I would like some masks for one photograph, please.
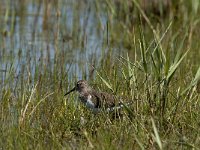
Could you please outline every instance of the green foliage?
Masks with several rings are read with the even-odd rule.
[[[95,3],[82,1],[78,2],[66,1],[61,1],[19,1],[17,6],[13,1],[8,1],[0,6],[1,10],[2,25],[0,39],[0,87],[0,149],[200,149],[200,131],[199,127],[200,103],[199,95],[200,71],[199,62],[200,58],[199,43],[199,0],[193,0],[171,1],[170,5],[165,6],[165,2],[159,4],[157,13],[143,5],[142,1],[134,0],[127,1],[117,0],[95,1]],[[120,117],[114,120],[112,115],[105,113],[94,115],[78,101],[76,94],[64,97],[64,93],[73,86],[75,81],[86,78],[90,81],[95,89],[115,94],[118,97],[123,98],[122,104],[124,108]],[[90,52],[86,62],[84,56],[90,46],[88,41],[93,40],[94,35],[88,36],[93,30],[99,34],[100,39],[96,40],[98,56],[94,56]],[[24,30],[27,16],[27,10],[29,7],[35,11],[32,21],[29,15],[33,28],[28,31]],[[31,38],[21,38],[30,32]],[[67,9],[71,10],[72,16],[71,21]],[[14,36],[20,36],[16,43]],[[39,44],[45,39],[46,45]],[[36,32],[42,23],[41,31]],[[131,105],[126,106],[125,103],[130,101]],[[39,35],[39,41],[34,35]],[[91,29],[92,25],[96,26]]]

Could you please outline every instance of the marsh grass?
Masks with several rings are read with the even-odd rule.
[[[0,148],[5,149],[200,149],[199,117],[200,113],[199,90],[197,84],[200,79],[199,56],[199,17],[199,0],[190,1],[183,1],[178,3],[179,8],[175,9],[175,5],[170,5],[170,12],[157,21],[154,17],[149,16],[135,0],[125,3],[107,0],[100,2],[96,0],[94,4],[81,2],[82,5],[69,0],[66,6],[62,3],[37,1],[33,9],[35,13],[31,30],[31,38],[23,39],[22,36],[29,35],[28,31],[20,30],[20,38],[15,39],[17,17],[24,19],[24,24],[29,2],[25,1],[15,9],[10,8],[16,5],[11,1],[6,1],[3,15],[4,19],[4,26],[1,30],[0,75],[1,95],[0,104]],[[132,105],[124,108],[122,117],[114,120],[109,114],[103,113],[97,115],[93,114],[77,101],[76,93],[64,98],[64,93],[73,86],[75,81],[81,78],[88,79],[95,89],[115,94],[117,96],[126,97],[128,101],[133,101]],[[90,57],[83,55],[87,52],[89,35],[87,31],[88,27],[92,27],[90,15],[92,10],[96,19],[94,29],[100,37],[100,57],[88,54]],[[71,9],[74,16],[70,18],[64,9]],[[40,17],[42,17],[42,33],[37,31],[40,25]],[[86,16],[82,19],[81,13],[86,12]],[[45,41],[44,45],[39,42],[40,38]],[[73,26],[65,22],[70,19]],[[91,58],[86,65],[84,59]],[[136,14],[133,18],[129,18],[131,13]],[[103,20],[102,15],[107,17],[106,21]],[[23,19],[19,28],[23,28]],[[131,21],[137,19],[136,23]],[[115,52],[116,48],[120,50]]]

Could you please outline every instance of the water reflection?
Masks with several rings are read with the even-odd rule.
[[[17,3],[14,1],[0,1],[2,9],[0,16],[3,23],[1,36],[0,69],[5,70],[12,66],[16,77],[23,73],[22,68],[25,67],[27,72],[34,76],[37,66],[39,66],[41,73],[43,70],[43,66],[48,66],[50,70],[55,69],[54,67],[55,63],[64,65],[65,69],[69,69],[68,76],[69,79],[75,76],[82,78],[83,69],[88,75],[88,66],[94,58],[96,63],[102,58],[102,49],[106,51],[107,47],[105,42],[106,28],[106,14],[102,13],[97,13],[95,3],[90,1],[78,1],[70,0],[62,1],[55,2],[27,1],[21,1],[21,3]],[[8,74],[6,74],[1,71],[0,73],[2,82]],[[60,62],[62,58],[62,62]]]

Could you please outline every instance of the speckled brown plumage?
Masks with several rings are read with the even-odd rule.
[[[92,89],[87,82],[88,81],[83,80],[79,80],[76,84],[74,88],[65,94],[66,95],[74,91],[77,91],[79,93],[79,97],[80,101],[84,104],[89,108],[96,112],[98,112],[101,108],[105,109],[109,109],[109,112],[112,108],[117,107],[122,107],[122,104],[118,102],[117,103],[117,99],[114,95],[103,92],[99,92]]]

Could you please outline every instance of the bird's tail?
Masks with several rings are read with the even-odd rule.
[[[128,106],[129,106],[134,102],[129,102],[123,103],[125,102],[120,101],[117,105],[113,107],[107,108],[107,112],[112,112],[113,111],[123,109],[121,108],[129,109]]]

